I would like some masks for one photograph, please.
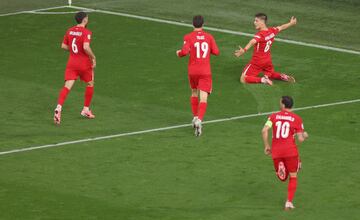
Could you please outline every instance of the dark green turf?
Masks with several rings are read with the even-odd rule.
[[[266,116],[229,122],[205,125],[203,137],[194,139],[191,128],[186,128],[74,145],[57,148],[0,156],[0,219],[195,219],[358,219],[359,213],[360,178],[357,170],[359,163],[360,103],[340,106],[300,111],[311,139],[300,147],[304,169],[299,178],[299,189],[294,202],[298,208],[292,213],[283,213],[282,208],[286,193],[286,184],[281,184],[274,175],[271,160],[263,154],[260,133]],[[179,60],[174,53],[182,44],[182,36],[192,29],[101,14],[91,14],[89,28],[94,32],[93,47],[98,59],[93,107],[97,117],[94,121],[84,120],[79,116],[82,105],[84,84],[78,82],[64,105],[63,123],[59,128],[52,125],[52,113],[62,83],[67,54],[59,48],[65,29],[72,24],[72,15],[22,15],[0,18],[0,28],[7,31],[0,34],[2,56],[0,74],[0,151],[30,146],[187,123],[191,120],[186,70],[186,59]],[[359,77],[359,56],[275,42],[272,52],[276,69],[293,73],[297,80],[295,85],[278,82],[272,88],[261,85],[241,85],[238,81],[242,69],[249,59],[250,53],[241,59],[235,59],[231,54],[239,43],[245,44],[250,38],[214,33],[221,51],[221,56],[213,59],[214,93],[210,98],[206,120],[277,110],[279,96],[286,94],[294,96],[297,107],[327,103],[360,98]]]
[[[360,35],[359,29],[355,18],[359,17],[358,12],[360,8],[360,1],[356,0],[293,0],[289,1],[279,0],[259,0],[255,1],[251,0],[204,0],[200,1],[186,0],[182,1],[172,0],[120,0],[109,0],[105,1],[93,0],[75,0],[74,4],[90,7],[131,13],[179,21],[185,21],[191,24],[191,18],[196,14],[201,14],[205,16],[207,25],[234,30],[251,33],[255,31],[253,25],[253,16],[260,11],[269,15],[269,25],[278,25],[287,22],[290,17],[294,15],[298,17],[298,26],[283,33],[281,37],[297,40],[353,49],[360,51],[360,41],[356,36]]]

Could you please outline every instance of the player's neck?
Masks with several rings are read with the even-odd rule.
[[[268,28],[266,25],[262,27],[261,26],[260,31],[262,31],[269,29]]]
[[[203,29],[201,28],[194,28],[194,32],[203,31]]]
[[[284,108],[281,110],[287,112],[292,112],[292,109]]]
[[[80,23],[82,24],[78,24],[77,27],[81,27],[85,28],[86,26],[87,25]]]

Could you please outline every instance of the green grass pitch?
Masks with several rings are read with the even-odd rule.
[[[298,190],[295,197],[296,209],[292,212],[282,211],[287,184],[279,182],[274,174],[271,158],[264,156],[260,133],[267,116],[262,116],[205,125],[203,137],[195,138],[190,127],[38,150],[0,156],[0,219],[69,219],[190,220],[281,219],[360,219],[360,191],[359,159],[360,127],[360,102],[299,111],[311,138],[299,147],[304,169],[299,173]],[[73,24],[73,15],[44,15],[28,14],[0,17],[1,40],[0,81],[0,152],[14,149],[189,123],[191,118],[187,77],[187,59],[176,58],[175,51],[182,46],[182,36],[192,30],[190,28],[91,12],[89,28],[94,32],[92,46],[98,60],[93,108],[97,117],[94,121],[80,118],[83,100],[84,84],[77,81],[64,106],[61,127],[53,126],[52,116],[59,90],[62,86],[67,54],[59,48],[65,30]],[[278,110],[278,98],[283,95],[293,95],[296,107],[316,105],[360,98],[359,75],[360,56],[356,55],[277,42],[272,47],[274,67],[280,71],[293,73],[297,80],[296,84],[277,83],[272,87],[260,85],[240,85],[239,78],[243,67],[249,61],[251,53],[238,60],[231,55],[238,44],[244,45],[250,38],[215,32],[211,32],[217,41],[222,55],[212,58],[214,85],[205,120],[215,119]],[[210,9],[218,6],[219,11],[201,11],[209,17],[209,25],[242,31],[251,32],[251,17],[255,5],[247,1],[243,6],[231,1],[222,8],[219,1],[207,0]],[[323,33],[332,28],[328,24],[303,27],[300,21],[298,26],[281,37],[359,50],[359,39],[349,46],[350,41],[343,32],[347,25],[332,29],[334,39],[310,33],[311,29],[319,27]],[[131,1],[100,3],[80,1],[82,6],[98,7],[175,20],[180,19],[189,20],[194,11],[183,5],[184,14],[171,16],[172,10],[182,10],[179,2],[174,9],[165,3],[156,9],[132,6]],[[346,13],[353,16],[357,2],[348,0],[344,3],[334,0],[331,6],[325,7],[313,16],[320,17],[328,12],[339,23],[347,21]],[[288,10],[304,15],[309,13],[305,2],[294,1],[283,5],[277,10],[273,6],[269,12],[276,15],[276,22],[287,22],[288,15],[275,14]],[[239,23],[250,22],[247,26],[237,28],[231,13],[225,15],[231,4],[250,14]],[[292,4],[300,4],[298,9],[292,8]],[[331,9],[339,6],[339,14]],[[317,2],[313,7],[320,7]]]

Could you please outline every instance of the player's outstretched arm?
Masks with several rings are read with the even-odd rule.
[[[297,24],[297,21],[296,17],[292,16],[289,22],[285,24],[278,26],[277,27],[278,30],[281,31],[285,30]]]
[[[238,50],[235,50],[234,54],[236,57],[240,57],[241,56],[254,45],[258,42],[254,39],[253,39],[251,40],[250,40],[248,44],[244,47],[246,48],[242,48],[240,45],[239,48]]]
[[[69,50],[69,46],[66,44],[62,43],[61,48],[67,51]]]
[[[266,155],[270,155],[271,153],[271,149],[268,138],[268,131],[272,128],[267,125],[265,125],[262,130],[262,137],[264,145],[264,152]]]
[[[90,45],[87,41],[86,43],[84,43],[83,47],[85,52],[90,58],[92,62],[93,66],[94,69],[96,66],[96,59],[95,55],[90,47]]]

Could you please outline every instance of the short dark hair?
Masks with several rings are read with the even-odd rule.
[[[82,23],[83,20],[86,16],[87,18],[87,13],[86,13],[82,11],[78,12],[75,14],[75,19],[77,23],[78,24]]]
[[[203,16],[199,15],[197,15],[193,17],[193,26],[196,28],[201,28],[203,26],[204,20]]]
[[[266,14],[264,13],[258,13],[254,16],[257,18],[264,20],[265,24],[267,22],[267,18],[268,19]]]
[[[294,102],[292,97],[288,96],[282,96],[281,103],[284,104],[285,108],[290,109],[293,107]]]

